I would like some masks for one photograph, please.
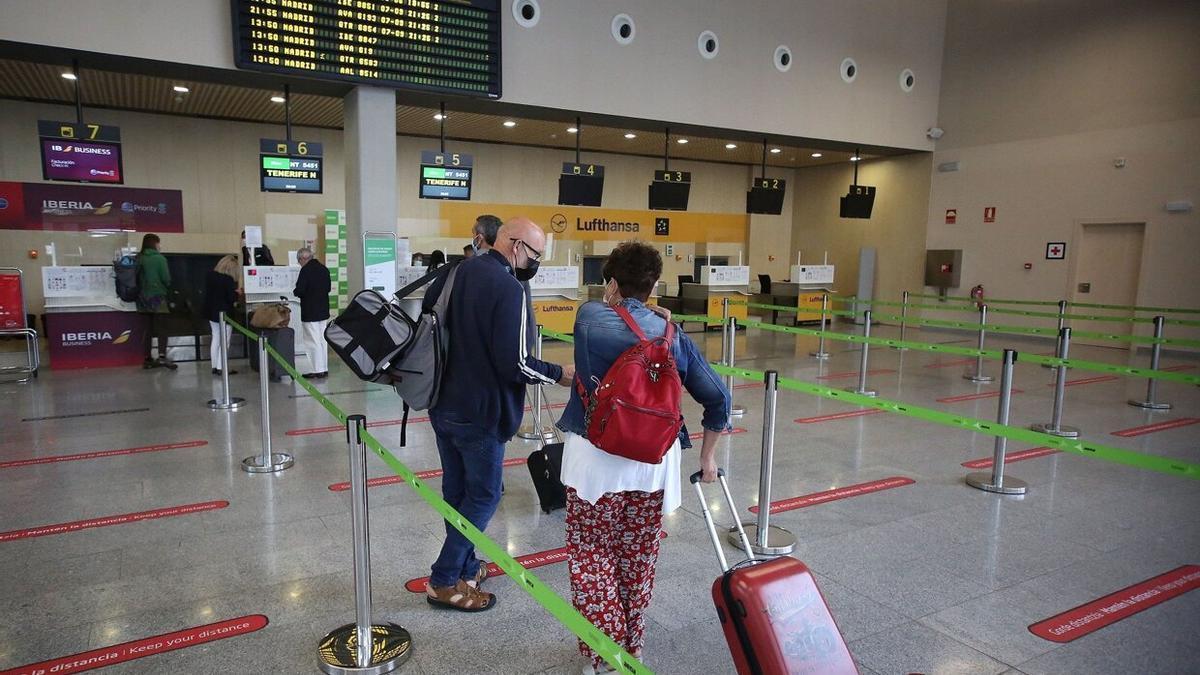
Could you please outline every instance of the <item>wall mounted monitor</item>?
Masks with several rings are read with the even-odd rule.
[[[43,179],[47,180],[123,184],[123,169],[119,127],[106,125],[39,120],[37,124],[41,150]]]
[[[763,177],[754,179],[753,186],[747,193],[746,212],[752,214],[781,215],[785,193],[786,181],[778,178]]]
[[[659,170],[655,172],[653,182],[649,185],[648,200],[648,209],[653,210],[675,210],[686,211],[690,194],[691,173],[684,171]]]
[[[841,197],[839,213],[841,218],[852,218],[867,219],[871,217],[876,191],[876,186],[851,185],[846,196]]]
[[[563,163],[559,183],[558,204],[563,205],[587,206],[600,207],[602,198],[604,175],[604,166],[592,164]]]
[[[389,87],[499,98],[501,93],[501,0],[231,0],[235,64],[238,68],[319,79],[343,81]]]
[[[321,194],[323,190],[323,145],[318,142],[272,139],[260,139],[260,154],[259,158],[260,178],[260,190],[264,192],[279,192]]]
[[[473,156],[465,153],[443,153],[432,151],[422,151],[419,184],[419,197],[425,199],[462,200],[470,200],[473,169]]]

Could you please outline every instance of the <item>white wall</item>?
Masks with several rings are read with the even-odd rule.
[[[923,132],[936,118],[946,0],[744,0],[739,2],[638,0],[541,0],[542,18],[535,28],[520,28],[511,15],[512,0],[502,0],[503,102],[667,122],[926,150],[931,147]],[[224,0],[0,0],[0,39],[217,68],[233,68],[230,3]],[[637,24],[635,41],[622,47],[611,36],[610,22],[617,12],[629,13]],[[720,46],[716,59],[704,60],[696,44],[704,29],[716,32]],[[773,66],[774,49],[782,44],[792,48],[794,66],[785,74]],[[860,70],[856,82],[847,85],[840,78],[839,67],[844,56],[856,59]],[[899,73],[906,67],[916,72],[916,88],[909,94],[899,88]]]

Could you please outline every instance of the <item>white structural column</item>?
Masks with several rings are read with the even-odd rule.
[[[397,219],[396,128],[396,99],[395,90],[368,86],[356,86],[344,99],[345,130],[344,134],[348,277],[350,296],[364,288],[364,257],[361,234],[365,231],[395,232]]]

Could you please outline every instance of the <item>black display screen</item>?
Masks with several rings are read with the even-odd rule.
[[[402,88],[499,98],[501,94],[500,0],[231,0],[236,66],[245,69]]]
[[[675,210],[686,211],[690,193],[690,182],[668,182],[656,180],[649,185],[648,206],[650,210]]]

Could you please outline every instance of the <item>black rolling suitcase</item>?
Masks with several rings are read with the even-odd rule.
[[[566,508],[566,489],[560,479],[564,446],[562,442],[547,444],[542,440],[542,446],[528,457],[527,464],[543,512],[548,514],[555,510]],[[537,417],[533,416],[535,432],[541,437],[543,430],[536,422]],[[546,411],[550,409],[547,404]]]
[[[278,352],[293,369],[295,368],[295,334],[294,329],[287,327],[274,329],[257,329],[258,334],[265,334],[271,348]],[[287,373],[272,357],[269,366],[269,376],[272,381],[278,381]],[[250,363],[253,370],[258,373],[260,367],[259,360],[259,351],[257,345],[251,345],[249,349]]]

